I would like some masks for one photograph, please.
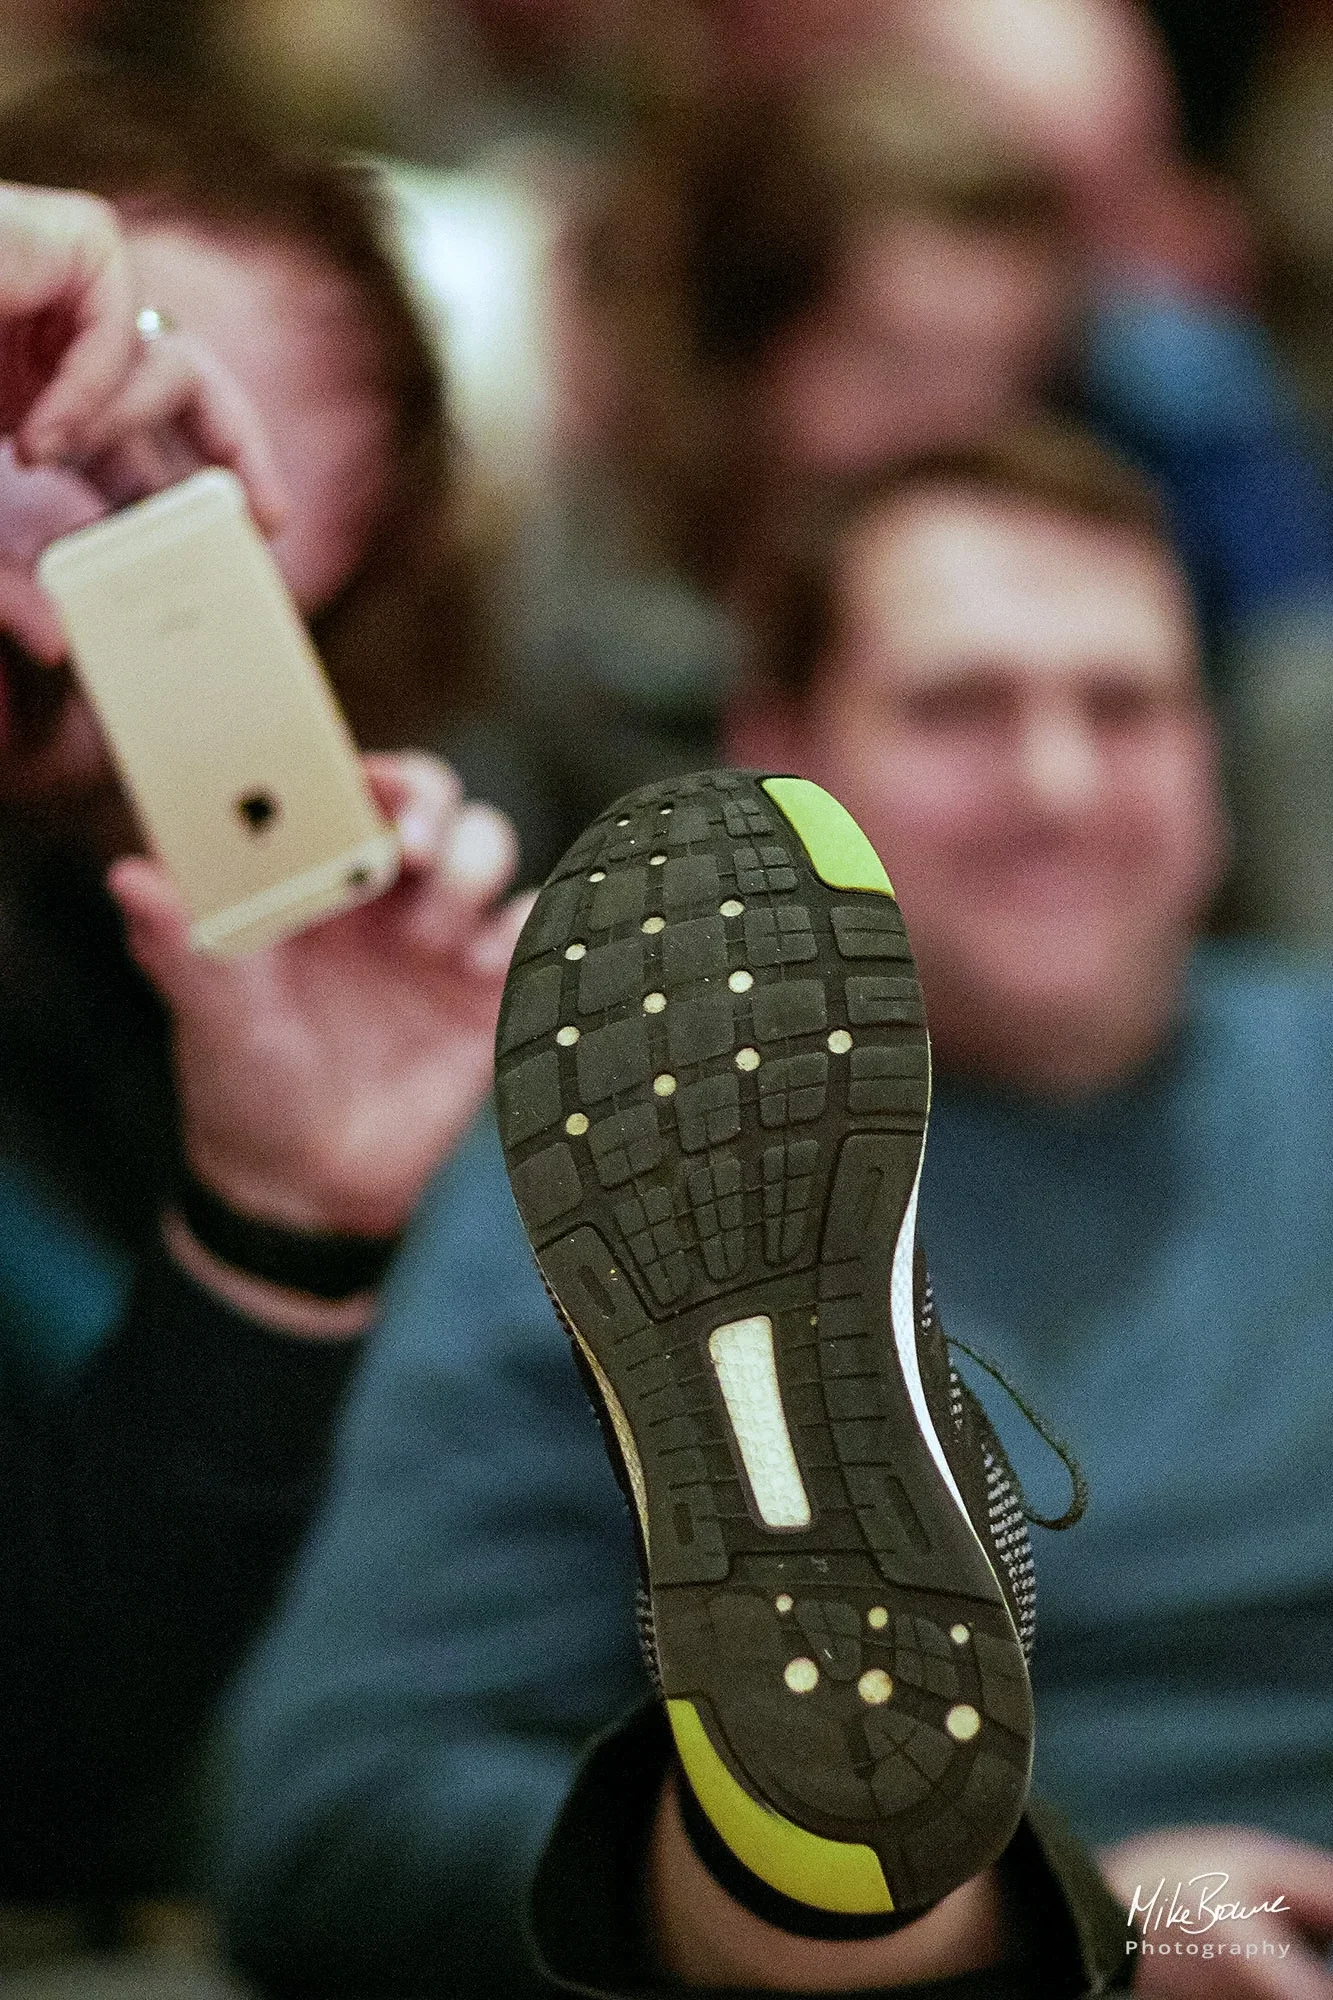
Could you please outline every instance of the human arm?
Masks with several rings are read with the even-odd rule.
[[[13,1872],[37,1894],[82,1881],[135,1880],[154,1855],[143,1834],[162,1826],[166,1800],[247,1642],[257,1632],[320,1496],[328,1437],[359,1343],[343,1339],[370,1315],[372,1301],[356,1299],[354,1315],[296,1295],[283,1301],[291,1316],[248,1294],[245,1273],[194,1271],[195,1282],[159,1252],[148,1254],[133,1317],[67,1388],[21,1397],[13,1408],[23,1433],[7,1457],[23,1502],[5,1513],[13,1522],[16,1630],[7,1714],[20,1718],[0,1752],[13,1758],[6,1798],[16,1800]],[[245,1052],[223,1045],[197,1052],[220,1084],[222,1108],[235,1112]],[[420,882],[422,913],[440,912],[443,883]],[[269,1145],[277,1128],[252,1090],[251,1111]],[[293,1085],[286,1110],[319,1114]],[[302,996],[314,1008],[321,992],[313,971]],[[270,1070],[263,1086],[276,1101],[278,1081]]]
[[[1,1791],[7,1804],[0,1828],[0,1893],[16,1899],[150,1893],[170,1885],[163,1833],[190,1753],[285,1572],[322,1489],[328,1438],[360,1345],[287,1340],[246,1321],[195,1285],[160,1252],[146,1259],[122,1323],[74,1375],[30,1384],[7,1368],[0,1410],[0,1492],[6,1524],[5,1590],[0,1605]]]
[[[35,1893],[132,1878],[153,1860],[142,1830],[161,1827],[167,1796],[218,1695],[262,1621],[321,1495],[329,1434],[360,1343],[348,1339],[374,1312],[371,1294],[331,1303],[266,1284],[210,1258],[175,1219],[143,1268],[130,1317],[76,1378],[13,1404],[23,1433],[9,1459],[20,1490],[13,1543],[19,1578],[9,1713],[27,1718],[10,1736],[14,1840],[7,1867]],[[477,908],[444,858],[466,810],[432,766],[418,785],[389,759],[379,775],[385,806],[422,822],[407,832],[412,871],[377,938],[384,959],[365,977],[336,924],[241,969],[239,994],[206,983],[203,1020],[191,992],[178,1002],[175,1020],[185,1139],[198,1171],[216,1170],[232,1200],[294,1226],[356,1227],[362,1216],[348,1208],[304,1208],[316,1160],[323,1192],[382,1191],[393,1177],[363,1140],[342,1174],[315,1143],[336,1111],[363,1131],[382,1094],[421,1092],[411,1169],[403,1168],[392,1197],[406,1206],[435,1158],[486,1088],[491,1032],[485,987],[461,972],[428,925],[444,923],[451,939]],[[208,981],[208,962],[173,959],[148,920],[170,994],[175,973]],[[287,973],[282,953],[302,955],[285,1010],[272,999]],[[393,1138],[406,1146],[411,1102],[394,1104]],[[461,979],[477,1004],[462,1027],[455,983]],[[447,1090],[419,1067],[430,1059],[448,1067]],[[392,1033],[396,995],[412,1032]],[[398,927],[416,927],[397,958],[391,949]],[[389,1207],[374,1220],[394,1229],[402,1215]],[[424,803],[432,776],[440,815]]]
[[[186,1155],[201,1178],[250,1216],[295,1229],[393,1234],[407,1217],[438,1155],[466,1129],[488,1085],[494,1012],[523,907],[490,908],[513,869],[513,841],[498,814],[463,804],[456,782],[429,758],[372,758],[367,772],[385,813],[401,822],[403,875],[389,895],[273,949],[225,965],[190,952],[184,912],[163,870],[144,857],[128,858],[112,872],[134,953],[169,1007]],[[154,482],[144,458],[167,461],[178,447],[197,462],[231,463],[241,474],[260,525],[273,526],[282,510],[265,438],[242,394],[206,353],[169,332],[142,339],[133,252],[111,207],[80,195],[0,185],[0,436],[21,460],[55,459],[80,473],[92,511],[125,496],[126,481]],[[14,497],[0,537],[0,629],[52,660],[64,649],[59,629],[31,574],[35,529]]]
[[[265,950],[223,961],[191,950],[185,906],[159,863],[137,855],[114,864],[109,883],[127,919],[129,947],[169,1008],[184,1150],[194,1172],[235,1210],[289,1231],[391,1236],[405,1225],[437,1163],[465,1134],[489,1088],[496,1012],[513,943],[529,905],[522,897],[500,902],[516,859],[508,823],[487,807],[465,804],[453,774],[431,757],[403,753],[366,758],[367,777],[382,809],[396,821],[403,846],[403,872],[387,893]]]

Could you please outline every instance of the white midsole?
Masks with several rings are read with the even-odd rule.
[[[961,1494],[931,1416],[922,1381],[917,1340],[914,1286],[915,1226],[925,1143],[895,1249],[890,1288],[891,1321],[899,1363],[920,1432],[989,1572],[1001,1592],[1001,1601],[1008,1605],[995,1567]]]
[[[920,1368],[916,1326],[914,1264],[917,1210],[924,1148],[895,1248],[890,1287],[891,1319],[899,1363],[917,1423],[939,1471],[969,1527],[971,1520],[935,1427],[926,1398]]]

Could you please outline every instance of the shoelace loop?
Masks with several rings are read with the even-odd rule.
[[[1088,1484],[1083,1472],[1069,1447],[1053,1434],[1019,1391],[1015,1389],[995,1363],[964,1341],[945,1334],[946,1344],[967,1356],[990,1376],[1006,1393],[1049,1448],[1061,1461],[1070,1479],[1071,1503],[1062,1515],[1049,1517],[1033,1511],[1023,1494],[1023,1516],[1030,1524],[1054,1531],[1061,1531],[1072,1527],[1082,1518],[1088,1503]]]

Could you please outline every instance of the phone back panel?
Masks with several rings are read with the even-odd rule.
[[[376,891],[393,877],[397,844],[367,791],[354,744],[305,629],[233,476],[215,469],[50,546],[38,573],[62,611],[76,668],[100,719],[150,845],[171,872],[194,918],[196,941],[213,950],[242,949]]]

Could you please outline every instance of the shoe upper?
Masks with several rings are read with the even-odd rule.
[[[971,1519],[1001,1585],[1026,1657],[1030,1661],[1035,1634],[1035,1570],[1022,1491],[1003,1447],[980,1402],[954,1369],[922,1254],[918,1248],[916,1266],[918,1348],[924,1389],[941,1443]]]

